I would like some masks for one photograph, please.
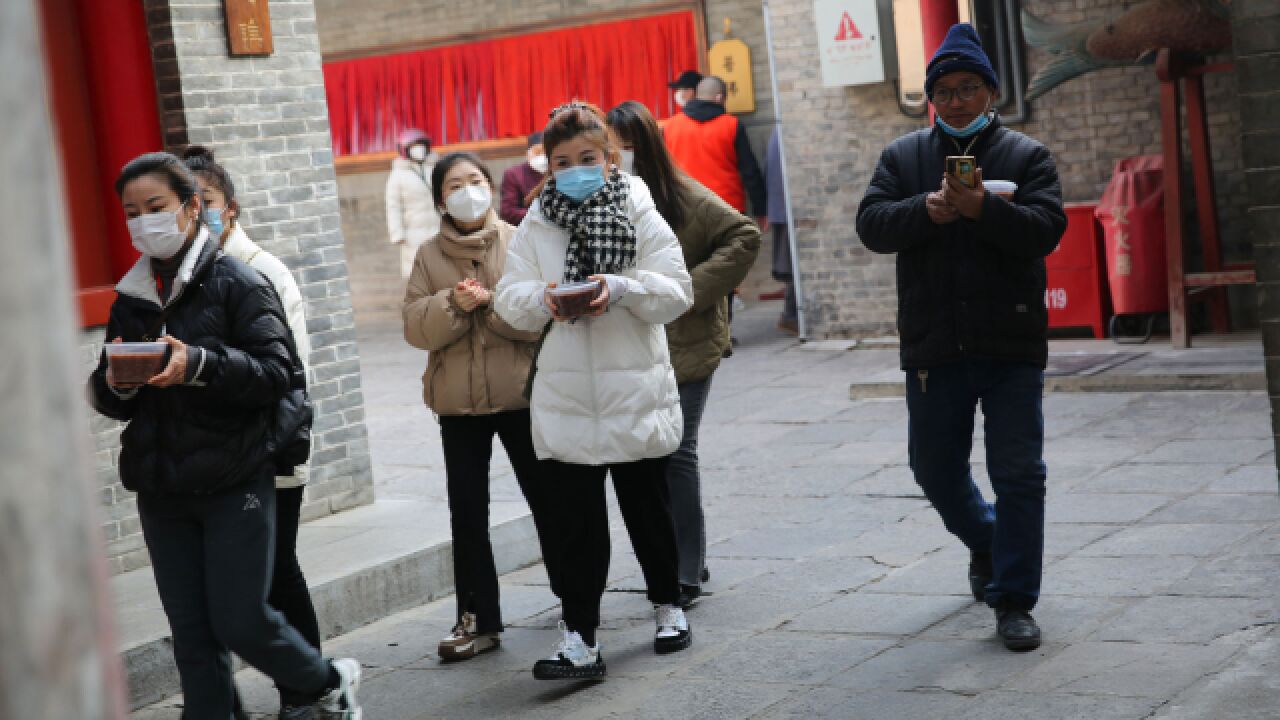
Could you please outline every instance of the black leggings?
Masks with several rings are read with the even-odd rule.
[[[311,646],[320,651],[321,641],[317,618],[306,580],[299,563],[296,550],[301,506],[305,487],[276,489],[277,502],[276,509],[277,531],[274,562],[274,572],[267,603],[283,615],[287,623],[295,628]],[[280,687],[281,703],[305,704],[308,698]]]

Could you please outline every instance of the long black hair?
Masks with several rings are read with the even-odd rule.
[[[643,104],[635,101],[626,101],[609,111],[606,120],[609,127],[619,140],[632,145],[634,154],[633,172],[642,179],[650,190],[659,213],[674,231],[678,231],[684,227],[686,219],[686,195],[688,188],[686,177],[675,165],[668,151],[655,118]]]

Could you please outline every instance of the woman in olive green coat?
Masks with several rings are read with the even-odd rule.
[[[629,100],[608,112],[607,120],[617,145],[622,149],[623,171],[640,177],[648,185],[660,214],[676,232],[693,285],[694,305],[689,312],[667,326],[668,343],[676,376],[684,419],[684,432],[680,448],[670,457],[667,474],[677,537],[682,606],[688,608],[701,593],[701,585],[709,576],[705,566],[706,536],[701,502],[697,450],[698,430],[713,375],[730,344],[727,296],[742,282],[753,263],[760,247],[760,232],[756,225],[699,183],[675,168],[655,119],[643,104]]]

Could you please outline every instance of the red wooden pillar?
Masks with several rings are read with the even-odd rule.
[[[72,237],[81,320],[85,326],[102,325],[115,295],[113,286],[137,258],[112,184],[122,165],[138,154],[163,148],[150,46],[142,0],[39,0],[41,27],[44,43],[49,97],[61,159],[64,192],[63,203]]]
[[[933,55],[944,40],[949,29],[955,24],[959,22],[959,16],[957,0],[920,0],[924,56],[926,64],[931,60]]]
[[[108,251],[113,272],[118,279],[139,257],[132,247],[122,210],[114,192],[114,179],[124,164],[141,153],[163,150],[157,94],[145,13],[141,0],[76,0],[86,63],[85,78],[94,112],[93,125],[99,169],[99,185],[106,211],[104,232],[108,239]]]

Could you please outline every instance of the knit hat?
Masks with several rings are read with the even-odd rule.
[[[946,37],[928,64],[925,85],[925,94],[931,96],[933,87],[938,79],[947,74],[960,71],[968,71],[979,75],[993,88],[999,89],[999,81],[988,57],[982,48],[981,41],[974,27],[967,23],[957,23],[950,28]]]

